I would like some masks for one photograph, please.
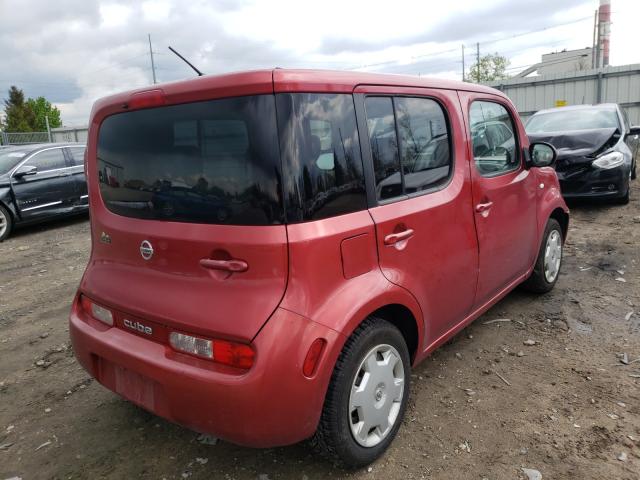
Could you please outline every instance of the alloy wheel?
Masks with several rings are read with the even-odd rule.
[[[0,238],[2,238],[6,231],[8,227],[8,220],[5,215],[1,208],[0,210]]]

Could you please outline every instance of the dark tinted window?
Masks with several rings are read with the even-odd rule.
[[[402,180],[401,176],[392,100],[388,97],[367,97],[365,103],[369,136],[376,182],[377,198],[382,200],[402,195]]]
[[[615,108],[609,107],[595,107],[591,108],[566,109],[560,108],[543,113],[536,114],[530,118],[526,126],[526,132],[531,133],[557,132],[611,128],[619,128],[619,120]]]
[[[472,103],[470,110],[471,131],[475,164],[481,175],[486,176],[493,176],[515,170],[519,167],[520,161],[517,152],[516,139],[514,135],[515,127],[511,118],[505,107],[497,103],[485,101],[477,101]]]
[[[118,114],[106,118],[100,128],[97,151],[100,188],[103,200],[111,211],[125,216],[186,222],[244,225],[264,225],[283,222],[283,210],[280,192],[280,176],[274,98],[271,94],[210,101],[148,109]]]
[[[287,207],[287,222],[314,220],[367,209],[361,155],[352,96],[347,94],[306,94],[277,94],[278,128],[281,136],[280,145],[286,180],[284,189]]]
[[[447,181],[451,168],[451,159],[446,119],[441,106],[434,100],[423,98],[409,98],[399,97],[394,99],[395,109],[400,140],[400,150],[401,160],[404,176],[404,192],[409,194],[426,190],[439,186]]]
[[[54,149],[46,150],[36,154],[25,163],[25,165],[37,167],[38,172],[43,172],[49,170],[59,169],[67,167],[63,153],[62,148],[56,148]]]
[[[70,147],[69,150],[70,153],[72,158],[73,165],[79,166],[84,164],[84,159],[85,147]]]

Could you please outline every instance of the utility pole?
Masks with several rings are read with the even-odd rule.
[[[151,63],[152,74],[153,80],[153,84],[157,84],[156,76],[154,60],[152,47],[150,34],[148,34],[149,48],[150,57]]]
[[[477,83],[480,83],[480,50],[479,41],[477,44],[476,60],[477,58],[476,66],[477,74],[476,79],[477,77]]]
[[[598,18],[598,11],[597,9],[595,10],[594,21],[593,35],[592,54],[592,68],[596,68],[596,58],[597,40]]]
[[[462,80],[464,83],[465,79],[465,48],[463,43],[462,45]]]
[[[52,140],[52,136],[49,122],[48,115],[45,115],[45,122],[48,136],[48,140],[51,144]]]

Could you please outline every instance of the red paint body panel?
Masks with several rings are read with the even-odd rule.
[[[343,343],[341,336],[336,332],[283,309],[278,309],[254,342],[258,356],[252,369],[246,373],[225,369],[209,362],[173,352],[169,347],[128,333],[117,328],[100,331],[83,319],[75,303],[70,318],[70,332],[75,354],[84,368],[103,384],[131,401],[168,419],[201,432],[206,432],[242,445],[261,447],[290,444],[310,436],[316,427],[332,365]],[[302,366],[309,347],[316,338],[325,338],[328,343],[315,374],[309,379],[302,374]],[[124,370],[135,374],[123,374]]]
[[[394,88],[375,86],[361,86],[356,89],[357,93],[372,94],[397,94],[433,98],[440,102],[448,113],[453,142],[454,170],[451,182],[439,191],[422,195],[370,209],[377,231],[380,266],[386,278],[393,283],[404,287],[416,297],[425,318],[430,319],[425,327],[425,336],[421,344],[423,349],[450,328],[450,326],[466,316],[471,309],[476,288],[478,252],[472,209],[472,193],[468,159],[464,141],[464,122],[459,112],[457,95],[455,91],[427,89]],[[384,245],[384,238],[388,235],[407,228],[414,230],[414,236],[395,245]]]
[[[243,445],[265,447],[294,443],[312,435],[316,428],[333,368],[346,339],[370,313],[389,305],[403,305],[413,316],[418,334],[414,365],[514,288],[530,274],[546,221],[557,207],[567,212],[553,168],[523,170],[496,179],[483,179],[476,173],[470,146],[468,103],[473,98],[496,98],[516,114],[506,97],[490,88],[450,81],[348,72],[328,72],[275,69],[202,78],[156,86],[148,99],[170,105],[227,97],[285,92],[351,92],[424,96],[437,99],[446,109],[453,141],[454,169],[450,183],[435,192],[327,219],[284,225],[256,226],[228,226],[131,219],[109,212],[100,197],[96,161],[98,132],[101,122],[109,115],[125,111],[133,95],[152,88],[115,95],[95,102],[91,117],[86,162],[91,211],[92,254],[78,291],[115,312],[115,328],[87,317],[75,299],[70,317],[70,332],[77,359],[102,384],[135,403],[172,421]],[[236,369],[173,351],[164,339],[172,329],[213,338],[224,338],[251,344],[257,354],[250,370]],[[200,259],[241,260],[249,265],[246,271],[231,273],[201,267]],[[310,379],[303,375],[303,363],[313,342],[320,338],[328,342]],[[124,317],[154,327],[156,339],[126,330]],[[385,245],[385,236],[411,228],[414,235],[393,245]],[[495,202],[487,218],[475,213],[475,205],[489,197]],[[146,262],[138,251],[143,240],[152,241],[154,256]],[[524,129],[515,118],[522,146],[529,144]],[[103,231],[112,243],[101,243]],[[361,142],[367,140],[366,132],[359,132]]]
[[[482,212],[475,212],[476,227],[480,251],[478,288],[474,305],[479,306],[496,296],[503,288],[528,271],[535,260],[537,252],[536,243],[530,241],[537,236],[536,213],[537,182],[535,169],[526,169],[521,157],[520,169],[494,177],[482,177],[475,165],[471,167],[473,186],[473,207],[483,204],[491,204],[490,208]],[[459,92],[460,102],[467,126],[469,123],[469,110],[473,101],[482,100],[499,103],[508,110],[518,131],[521,149],[529,145],[528,139],[516,112],[510,101],[501,96],[467,92]],[[472,147],[470,137],[467,142],[468,156],[473,159]]]

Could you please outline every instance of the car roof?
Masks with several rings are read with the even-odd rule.
[[[14,144],[5,146],[2,150],[9,151],[23,151],[29,153],[33,153],[40,150],[57,147],[83,147],[86,145],[83,143],[69,142],[54,142],[50,143],[44,143],[22,144]]]
[[[177,104],[216,98],[289,92],[328,93],[352,93],[357,86],[364,85],[442,89],[468,91],[489,94],[507,98],[503,93],[490,87],[453,80],[390,74],[385,74],[351,71],[288,69],[270,69],[230,73],[219,75],[207,75],[180,81],[160,84],[123,92],[100,99],[94,105],[93,115],[104,108],[114,113],[122,108],[126,108],[133,95],[145,92],[161,90],[168,104]]]
[[[550,113],[554,113],[560,111],[592,110],[616,110],[618,107],[618,105],[614,103],[604,103],[602,104],[595,104],[575,105],[559,107],[551,108],[537,111],[534,115]]]

